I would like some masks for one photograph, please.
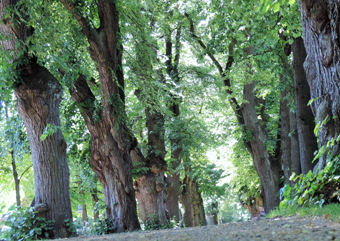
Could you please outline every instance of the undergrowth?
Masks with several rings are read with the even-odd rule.
[[[336,203],[334,203],[330,204],[324,205],[320,207],[320,205],[304,206],[293,205],[283,208],[279,208],[275,209],[269,213],[266,217],[273,218],[273,217],[282,216],[292,216],[297,215],[303,217],[308,216],[306,217],[313,216],[322,216],[326,218],[327,219],[336,220],[340,220],[340,204]]]

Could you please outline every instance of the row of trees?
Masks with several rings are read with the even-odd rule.
[[[55,233],[50,238],[70,236],[66,220],[72,220],[71,202],[69,189],[71,169],[71,183],[77,183],[79,196],[90,190],[93,205],[98,202],[97,180],[101,183],[105,201],[106,216],[112,224],[115,232],[138,229],[137,198],[140,218],[144,223],[157,219],[162,226],[171,218],[180,221],[179,200],[184,208],[184,221],[187,226],[206,225],[202,192],[214,200],[226,190],[226,186],[219,187],[216,183],[222,173],[209,164],[204,153],[210,149],[225,145],[230,141],[235,142],[233,160],[236,170],[230,188],[236,188],[239,198],[253,215],[258,211],[257,206],[263,205],[267,212],[279,205],[279,190],[286,184],[294,185],[291,174],[306,174],[315,167],[314,153],[321,148],[317,166],[319,171],[325,167],[330,156],[338,155],[337,133],[338,125],[337,28],[338,21],[336,1],[281,1],[273,4],[268,2],[236,1],[228,3],[221,1],[202,2],[198,1],[133,1],[124,3],[110,0],[54,1],[32,1],[7,0],[1,2],[2,85],[0,84],[6,123],[15,115],[12,90],[17,98],[16,107],[26,128],[33,162],[35,189],[35,209],[41,217],[55,221]],[[11,156],[13,174],[18,191],[20,178],[16,170],[15,159],[22,156],[25,140],[22,127],[14,131],[7,127],[7,149]],[[216,202],[212,202],[211,215],[216,216]],[[317,122],[318,139],[314,136],[315,118]],[[99,217],[95,208],[94,216]]]

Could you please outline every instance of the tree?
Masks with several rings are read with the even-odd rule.
[[[143,6],[137,4],[136,11],[132,11],[125,14],[127,20],[130,24],[128,31],[132,34],[133,45],[131,49],[131,55],[128,59],[128,64],[132,70],[130,79],[136,89],[134,93],[144,108],[145,122],[147,131],[146,135],[145,156],[137,155],[133,151],[132,155],[132,160],[136,166],[135,168],[144,170],[146,171],[137,173],[134,185],[138,202],[140,220],[144,223],[154,223],[157,219],[157,225],[165,225],[168,221],[166,214],[164,205],[165,189],[165,172],[167,168],[167,164],[165,160],[165,140],[164,113],[162,105],[164,77],[161,70],[156,67],[158,63],[156,52],[158,48],[157,41],[150,34],[155,31],[156,16],[151,17],[144,13],[148,12],[148,5]],[[141,116],[136,116],[132,121],[133,123]]]
[[[130,151],[137,147],[137,142],[128,128],[126,123],[124,81],[122,65],[122,53],[123,47],[120,37],[119,18],[119,14],[116,3],[108,0],[100,0],[91,6],[96,9],[99,19],[95,19],[99,24],[98,28],[94,27],[95,25],[90,18],[85,17],[86,5],[82,1],[73,3],[67,1],[61,0],[61,2],[78,23],[90,46],[90,54],[92,59],[96,64],[99,75],[101,106],[97,106],[98,119],[94,118],[95,103],[96,97],[91,90],[86,80],[86,76],[81,75],[71,89],[70,92],[73,99],[78,104],[91,136],[91,147],[90,164],[97,175],[103,186],[105,197],[107,218],[112,220],[115,232],[122,232],[139,228],[137,216],[135,195],[132,183],[132,163],[130,155]]]
[[[304,64],[304,66],[310,90],[312,100],[310,105],[317,122],[318,130],[318,137],[321,155],[319,156],[319,160],[317,166],[319,170],[323,169],[328,161],[339,154],[340,151],[337,139],[340,132],[339,107],[340,103],[339,98],[338,73],[339,59],[338,61],[339,51],[339,45],[335,36],[338,36],[339,18],[337,10],[339,7],[339,3],[331,0],[327,1],[312,1],[300,0],[299,3],[301,12],[301,16],[303,39],[307,54]],[[333,143],[330,145],[327,143]]]
[[[35,198],[36,200],[35,209],[40,217],[55,221],[54,226],[55,232],[50,234],[52,238],[60,237],[61,238],[69,236],[70,232],[66,224],[66,220],[72,220],[72,216],[69,193],[69,172],[66,160],[66,143],[60,130],[59,107],[63,91],[61,85],[45,67],[39,65],[37,57],[27,52],[27,40],[34,32],[35,30],[26,25],[29,16],[25,15],[24,8],[19,1],[1,1],[0,12],[2,16],[1,32],[5,37],[5,41],[2,41],[1,45],[3,49],[2,64],[3,68],[9,67],[7,74],[4,78],[9,83],[11,82],[15,84],[15,92],[17,99],[17,109],[26,127],[31,149],[35,181]],[[51,134],[44,138],[41,138],[45,130],[50,131],[49,126],[54,128]]]
[[[242,102],[238,101],[237,95],[234,89],[237,83],[233,83],[229,75],[234,61],[237,44],[242,44],[245,38],[256,39],[259,33],[252,32],[247,27],[247,19],[240,20],[233,16],[233,10],[227,15],[234,20],[239,29],[243,29],[239,34],[234,26],[230,28],[230,33],[225,34],[231,38],[224,44],[224,48],[219,51],[223,54],[228,54],[228,57],[224,57],[226,64],[221,64],[218,58],[214,53],[216,50],[210,47],[212,40],[208,39],[209,45],[205,43],[196,31],[192,14],[186,13],[185,15],[189,22],[189,30],[192,37],[196,44],[201,48],[202,52],[207,54],[218,71],[225,87],[225,90],[228,95],[228,100],[233,109],[239,124],[243,129],[244,136],[243,140],[245,147],[252,156],[257,172],[260,177],[262,185],[264,204],[266,211],[270,211],[280,203],[277,194],[280,188],[279,178],[280,162],[280,142],[273,142],[273,145],[268,145],[270,142],[270,132],[264,125],[265,117],[263,114],[266,110],[266,105],[257,100],[262,98],[257,96],[255,87],[258,81],[253,77],[254,73],[251,69],[253,63],[242,64],[249,69],[242,69],[245,72],[244,79]],[[257,54],[256,50],[261,48],[254,40],[254,46],[252,42],[248,43],[246,47],[241,48],[244,58],[248,59],[252,56]],[[234,3],[235,11],[239,11],[248,12],[243,9],[251,7],[250,5]],[[211,22],[218,22],[225,12],[221,12],[213,18],[217,20],[211,20]],[[224,4],[218,2],[212,5],[216,8],[228,8]],[[262,114],[258,114],[261,107],[262,105]],[[217,30],[213,28],[214,34]],[[238,33],[232,37],[234,32]],[[263,20],[258,18],[259,22]]]
[[[2,102],[3,109],[5,113],[4,114],[3,118],[0,118],[2,122],[0,131],[0,135],[4,138],[2,140],[1,151],[1,155],[2,163],[4,164],[2,170],[3,176],[1,177],[2,181],[8,181],[5,175],[10,169],[8,163],[12,164],[11,165],[12,178],[14,179],[15,190],[16,194],[16,205],[21,207],[21,200],[22,198],[21,193],[24,189],[26,191],[25,196],[29,196],[29,190],[27,190],[27,183],[21,183],[21,180],[33,175],[31,169],[32,166],[31,161],[31,157],[29,151],[29,147],[27,138],[22,121],[16,118],[15,114],[16,110],[13,104],[14,100],[13,101],[11,97],[1,99],[8,99]],[[7,185],[3,185],[2,190],[5,190]]]

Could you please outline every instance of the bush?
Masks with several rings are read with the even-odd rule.
[[[170,229],[176,227],[177,225],[174,219],[168,220],[167,219],[166,223],[161,225],[160,222],[158,215],[157,213],[156,216],[155,214],[151,220],[152,221],[146,221],[144,225],[144,230],[155,230],[166,229]]]
[[[311,171],[305,175],[302,174],[298,176],[292,175],[291,180],[294,180],[296,183],[294,187],[286,185],[280,190],[280,197],[281,199],[280,208],[287,208],[288,205],[299,205],[308,206],[318,204],[321,206],[324,204],[339,202],[340,200],[339,181],[340,183],[340,156],[335,156],[337,157],[331,159],[323,170],[315,174]]]
[[[100,219],[94,222],[90,232],[92,234],[98,235],[102,235],[112,233],[114,233],[114,230],[115,228],[113,224],[113,219],[109,219],[105,218],[107,219]]]
[[[32,207],[28,208],[12,207],[6,215],[10,215],[8,219],[4,224],[10,227],[10,229],[3,232],[2,237],[5,240],[11,240],[24,241],[44,239],[48,239],[53,230],[54,221],[47,221],[46,219],[36,216],[36,212],[34,212]]]

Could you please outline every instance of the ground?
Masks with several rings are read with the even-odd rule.
[[[329,220],[324,217],[302,217],[295,216],[289,217],[263,218],[256,220],[233,223],[229,223],[216,226],[208,226],[192,228],[186,228],[166,230],[130,232],[126,233],[105,235],[101,236],[83,237],[71,238],[66,241],[78,241],[82,240],[91,241],[97,240],[102,241],[106,240],[119,241],[158,241],[162,240],[171,241],[182,241],[195,240],[199,241],[239,240],[291,240],[298,241],[302,240],[315,241],[320,240],[324,241],[331,240],[336,240],[340,241],[340,220]]]

